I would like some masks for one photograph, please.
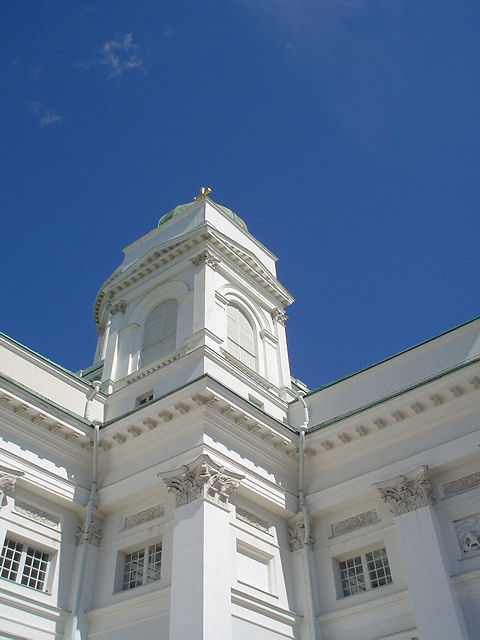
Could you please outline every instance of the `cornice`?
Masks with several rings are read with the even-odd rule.
[[[471,372],[467,375],[456,376],[455,380],[445,381],[443,385],[436,385],[420,394],[419,390],[448,375],[437,376],[396,394],[383,398],[367,406],[316,426],[307,433],[308,448],[312,453],[312,457],[319,454],[326,455],[343,455],[347,452],[343,447],[352,445],[362,439],[373,437],[378,431],[403,426],[423,415],[432,419],[437,412],[445,411],[445,407],[461,407],[466,401],[480,399],[480,395],[476,395],[480,390],[480,373]],[[458,373],[462,367],[448,373]],[[408,392],[418,392],[408,398]],[[364,417],[359,416],[363,413]]]

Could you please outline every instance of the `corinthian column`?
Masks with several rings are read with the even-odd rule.
[[[384,502],[388,504],[393,515],[400,549],[419,634],[422,640],[438,640],[443,637],[452,640],[469,640],[461,608],[449,576],[448,563],[435,511],[433,507],[435,500],[428,474],[427,466],[423,465],[412,471],[388,481],[375,484]]]
[[[235,548],[233,533],[229,525],[230,515],[228,500],[237,488],[243,476],[228,471],[216,463],[205,453],[188,464],[167,474],[159,474],[171,493],[175,494],[176,508],[174,521],[170,623],[170,640],[210,640],[217,638],[228,640],[232,638],[231,603],[231,586]]]

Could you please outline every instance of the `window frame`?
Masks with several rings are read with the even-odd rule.
[[[38,545],[34,542],[11,535],[7,532],[3,541],[2,549],[0,551],[0,578],[14,584],[31,589],[41,593],[50,593],[52,569],[54,565],[54,551],[50,549]],[[10,559],[6,556],[5,552],[10,542],[15,545],[9,567],[6,569],[6,561]],[[3,575],[4,570],[12,574],[11,566],[15,561],[17,565],[14,578]],[[43,577],[40,588],[36,585],[40,583],[38,579],[38,573],[43,573]],[[15,552],[19,552],[19,560],[14,560]],[[40,568],[35,566],[35,561],[40,562]],[[33,562],[27,563],[28,558],[31,558]],[[30,584],[33,580],[37,584]],[[36,572],[37,576],[33,578],[32,577]],[[31,550],[34,554],[28,554]],[[17,546],[21,546],[20,551]]]
[[[259,367],[259,357],[258,332],[256,324],[248,311],[240,304],[238,304],[236,300],[229,300],[226,306],[226,338],[227,336],[226,349],[229,354],[244,366],[253,371],[257,372]],[[253,352],[248,351],[241,343],[232,338],[229,329],[229,308],[235,309],[247,322],[251,330]],[[253,366],[245,361],[241,358],[243,351],[253,358]],[[239,351],[237,354],[236,350],[231,348],[231,344],[232,342]]]
[[[168,297],[149,309],[148,313],[144,316],[140,355],[140,368],[145,367],[150,365],[176,351],[177,347],[178,321],[178,300],[174,297]],[[147,331],[150,325],[148,323],[153,313],[158,309],[170,302],[175,303],[175,332],[167,336],[162,335],[161,339],[146,347],[145,342]],[[174,344],[173,349],[163,349],[152,359],[146,360],[145,355],[153,351],[153,349],[172,338],[174,338]]]
[[[336,573],[337,595],[338,599],[346,598],[368,592],[393,583],[393,579],[392,572],[386,546],[381,544],[380,546],[376,545],[360,550],[352,551],[335,559],[336,568],[335,575]],[[356,568],[361,566],[362,572],[355,571],[355,578],[356,582],[354,588],[343,585],[345,578],[342,572]],[[376,563],[377,559],[373,557],[377,552],[381,554],[381,565]],[[353,567],[342,567],[343,563],[354,562]],[[360,576],[363,582],[364,588],[358,588]],[[379,577],[379,571],[384,571],[384,576]],[[384,579],[386,581],[379,584],[374,583]],[[354,563],[358,558],[360,562]]]
[[[163,555],[163,540],[149,541],[141,546],[133,547],[124,551],[119,552],[118,566],[117,587],[116,592],[122,593],[126,593],[144,586],[161,583],[163,577],[162,573]],[[127,574],[127,564],[130,562],[132,564],[139,559],[130,560],[131,556],[142,553],[141,576],[141,583],[135,584],[131,584],[139,579],[136,574],[138,568],[130,568]],[[155,550],[153,555],[159,554],[159,560],[153,561],[154,571],[156,576],[151,580],[151,557],[150,553],[153,548]],[[126,579],[129,574],[130,578]]]

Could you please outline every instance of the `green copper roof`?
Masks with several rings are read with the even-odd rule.
[[[158,226],[159,226],[173,218],[180,216],[185,210],[195,203],[193,202],[178,205],[173,209],[165,214],[159,219]],[[248,231],[246,223],[235,213],[230,209],[220,204],[214,203],[223,213],[244,230]]]

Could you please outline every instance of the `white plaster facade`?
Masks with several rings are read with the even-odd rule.
[[[480,638],[480,320],[474,320],[403,353],[317,390],[309,391],[290,377],[284,310],[294,300],[276,278],[275,257],[245,230],[244,224],[207,197],[177,209],[155,229],[126,248],[123,263],[101,287],[93,308],[99,337],[94,364],[77,376],[0,334],[0,545],[0,636],[13,639],[48,640],[54,639],[265,640],[292,638],[300,640],[447,640]],[[145,342],[152,311],[171,300],[170,309],[176,308],[175,330],[167,351],[148,363]],[[304,389],[308,415],[304,454],[301,433],[305,428],[305,411],[296,394]],[[93,457],[97,457],[98,483],[92,492]],[[304,460],[304,491],[299,493],[299,468]],[[85,528],[89,504],[92,520]]]

